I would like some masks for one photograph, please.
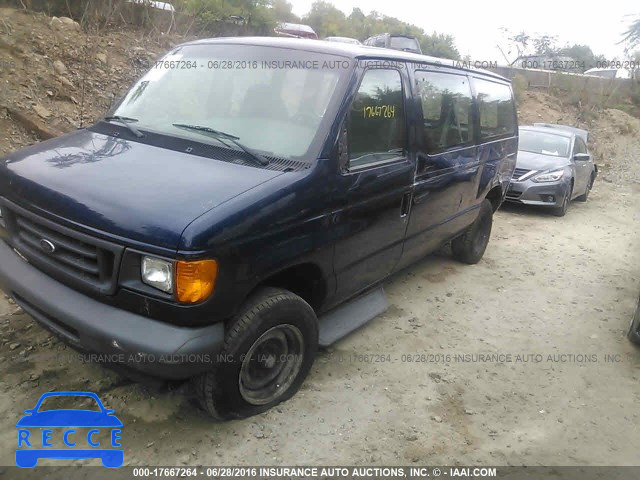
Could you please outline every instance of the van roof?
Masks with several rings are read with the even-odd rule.
[[[340,55],[353,59],[367,58],[394,61],[406,61],[416,63],[427,63],[436,66],[442,66],[484,75],[506,82],[511,83],[508,79],[490,71],[466,65],[461,65],[461,61],[441,58],[409,52],[391,49],[362,45],[334,42],[326,42],[313,39],[268,37],[218,37],[187,42],[180,45],[222,44],[264,46],[287,48],[312,52]]]

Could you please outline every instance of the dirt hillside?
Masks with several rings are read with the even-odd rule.
[[[85,125],[105,114],[113,102],[164,52],[185,39],[179,36],[155,36],[151,38],[139,29],[113,30],[87,34],[72,19],[49,17],[43,14],[8,8],[0,8],[0,104],[0,156],[41,139],[48,134],[58,134],[70,131],[80,126],[81,116]],[[618,110],[611,109],[600,112],[589,111],[587,115],[557,98],[538,91],[526,91],[519,107],[520,123],[545,122],[573,124],[591,131],[590,144],[602,169],[604,180],[620,184],[623,179],[635,183],[640,182],[638,162],[633,160],[631,147],[634,136],[640,135],[640,120]]]
[[[133,81],[149,68],[156,57],[184,39],[174,36],[148,37],[140,30],[114,30],[91,34],[84,33],[72,19],[49,17],[43,14],[0,7],[0,139],[0,155],[4,154],[36,141],[49,131],[54,134],[68,132],[80,126],[82,112],[84,126],[105,114],[113,101],[126,91]]]
[[[577,108],[567,104],[558,98],[539,91],[526,91],[518,107],[519,121],[520,125],[530,124],[536,122],[558,123],[576,126],[588,130],[590,134],[589,146],[595,155],[596,162],[601,170],[604,181],[617,184],[630,183],[637,186],[640,182],[640,165],[637,151],[635,150],[636,140],[640,135],[640,120],[620,110],[614,109],[606,109],[602,111],[598,111],[587,109],[581,111]]]
[[[571,465],[638,465],[640,351],[627,342],[626,333],[640,292],[640,163],[640,121],[618,110],[582,112],[547,94],[530,90],[519,103],[520,124],[540,121],[569,123],[588,129],[592,135],[591,147],[602,170],[587,203],[573,202],[567,216],[559,219],[543,211],[506,205],[496,213],[489,247],[481,263],[468,267],[452,260],[444,249],[394,276],[385,286],[391,307],[384,314],[317,356],[310,376],[295,397],[262,415],[246,420],[215,424],[194,406],[187,386],[170,384],[150,385],[134,382],[76,354],[0,293],[0,478],[18,478],[6,467],[15,463],[15,426],[24,409],[34,406],[43,392],[64,389],[96,392],[126,425],[123,436],[126,465]],[[108,32],[87,37],[71,22],[9,9],[0,9],[0,155],[37,141],[48,131],[70,131],[78,126],[83,82],[85,86],[85,118],[90,121],[106,113],[114,94],[119,95],[160,54],[181,38],[142,39],[139,31]],[[47,470],[46,478],[69,480],[69,470]],[[72,464],[99,465],[99,460],[76,460]],[[42,460],[38,465],[61,466],[59,460]]]

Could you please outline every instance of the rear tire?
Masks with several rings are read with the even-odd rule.
[[[195,393],[199,403],[208,414],[215,419],[245,418],[261,413],[290,398],[298,391],[312,366],[318,347],[318,324],[314,311],[302,298],[286,290],[264,286],[249,298],[239,314],[228,329],[221,357],[229,360],[218,364],[212,371],[199,375],[193,379]]]
[[[479,262],[483,256],[489,241],[492,226],[493,208],[491,202],[486,199],[481,204],[478,216],[472,225],[462,234],[451,242],[452,254],[455,259],[468,264],[475,264]]]

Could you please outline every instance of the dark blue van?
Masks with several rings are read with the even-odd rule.
[[[200,403],[215,418],[243,417],[259,413],[294,395],[307,375],[319,345],[328,345],[386,308],[380,283],[450,240],[453,256],[470,265],[480,260],[489,240],[493,214],[502,203],[515,166],[518,138],[516,111],[509,81],[485,71],[456,68],[453,62],[395,50],[300,39],[246,37],[198,41],[178,46],[159,62],[96,125],[20,150],[0,160],[0,285],[29,314],[77,349],[120,357],[126,366],[156,377],[193,380]]]

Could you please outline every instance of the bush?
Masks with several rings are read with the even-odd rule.
[[[525,91],[529,88],[529,83],[527,79],[523,75],[517,74],[512,78],[512,86],[517,103],[518,102],[522,101]]]
[[[636,83],[633,88],[630,97],[631,98],[631,102],[636,106],[640,106],[640,84]]]

